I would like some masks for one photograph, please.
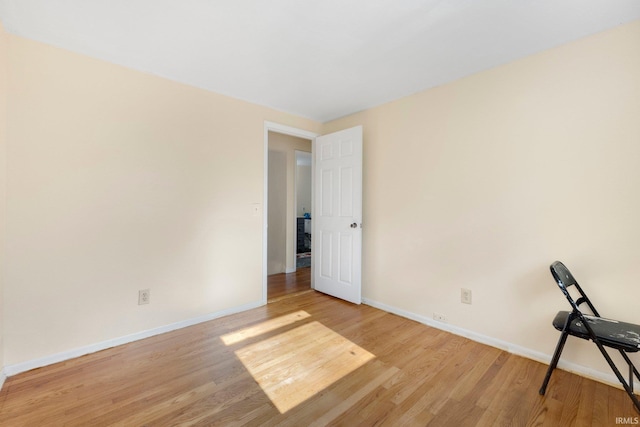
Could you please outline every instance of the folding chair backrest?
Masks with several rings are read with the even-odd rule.
[[[551,273],[559,287],[571,305],[575,313],[580,313],[579,305],[586,302],[595,317],[601,317],[574,277],[565,265],[561,261],[556,261],[550,265]],[[580,297],[575,301],[568,290],[568,288],[574,285],[580,295]]]

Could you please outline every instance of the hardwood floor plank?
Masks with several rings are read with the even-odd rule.
[[[450,394],[450,397],[458,401],[466,401],[473,390],[475,385],[480,383],[481,380],[494,365],[496,361],[502,352],[496,348],[484,347],[482,352],[476,355],[479,357],[475,359],[471,368],[465,373],[463,377],[452,386]]]
[[[592,426],[597,426],[610,425],[616,421],[609,417],[608,410],[608,398],[607,398],[610,387],[600,383],[595,383],[594,397],[596,397],[592,403],[594,407],[592,414]]]
[[[395,367],[390,367],[381,374],[371,379],[365,386],[358,389],[346,399],[310,424],[310,427],[319,427],[327,425],[334,421],[337,417],[346,413],[358,402],[393,375],[397,373],[399,369]],[[348,419],[346,423],[348,425]]]
[[[593,412],[593,402],[595,398],[595,382],[585,379],[581,382],[580,389],[576,391],[579,395],[579,402],[577,406],[575,427],[583,426],[590,426],[593,418],[592,414]],[[549,387],[553,385],[550,381]]]
[[[475,426],[479,418],[483,415],[484,411],[483,409],[474,405],[471,405],[467,402],[461,402],[454,399],[448,399],[439,411],[437,415],[433,417],[431,421],[427,426],[431,426],[435,427],[442,426],[471,427]]]
[[[311,287],[310,273],[311,267],[304,267],[302,268],[297,268],[294,273],[282,273],[270,275],[267,278],[267,289],[268,299],[270,302],[274,302],[289,296],[300,292],[309,291]]]
[[[433,349],[429,352],[430,356],[428,359],[419,358],[415,360],[414,365],[417,369],[411,372],[409,383],[394,386],[397,390],[392,400],[394,404],[401,405],[410,406],[414,404],[416,399],[431,388],[437,379],[438,375],[444,367],[451,361],[458,361],[455,355],[460,355],[458,351],[465,342],[465,340],[458,337],[451,336],[441,343],[439,347]],[[405,401],[410,399],[409,403],[405,405]],[[421,381],[414,381],[418,379]]]
[[[509,420],[514,425],[519,425],[523,426],[527,425],[528,421],[535,416],[535,410],[541,400],[537,388],[531,386],[538,382],[538,379],[543,377],[545,369],[543,365],[539,363],[531,363],[531,361],[518,356],[513,356],[513,360],[516,365],[513,381],[508,388],[508,392],[503,401],[499,419]],[[528,405],[522,405],[521,401],[530,402]]]
[[[477,396],[476,405],[491,411],[492,413],[499,414],[501,403],[509,393],[509,388],[513,381],[513,379],[516,374],[515,370],[516,366],[512,361],[513,356],[507,353],[502,353],[496,360],[494,364],[482,378],[480,382],[474,387]]]
[[[435,416],[446,402],[449,398],[448,394],[452,386],[461,376],[468,367],[468,352],[472,350],[472,343],[464,339],[438,366],[434,367],[435,375],[431,376],[424,382],[406,399],[400,404],[403,414],[399,421],[402,424],[406,423],[413,419],[419,418],[420,414],[427,410]]]
[[[569,392],[563,394],[562,399],[558,400],[563,404],[562,408],[563,408],[559,421],[561,425],[567,426],[580,425],[576,423],[581,397],[579,392],[583,386],[583,378],[573,375],[569,375],[562,383],[564,387]]]

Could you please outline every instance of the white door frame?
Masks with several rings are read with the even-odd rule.
[[[315,138],[321,134],[268,121],[264,121],[264,151],[263,198],[263,256],[262,269],[263,281],[262,304],[265,305],[268,299],[267,292],[267,274],[268,270],[267,266],[268,260],[268,202],[268,136],[269,131],[293,136],[311,140],[312,144],[312,190],[315,171]],[[313,259],[314,255],[312,250],[312,256],[311,287],[314,288],[313,279],[313,272],[314,264]],[[311,212],[314,212],[313,203],[313,197],[312,202]],[[314,225],[313,220],[312,223],[312,236]]]

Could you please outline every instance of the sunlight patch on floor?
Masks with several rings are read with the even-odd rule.
[[[301,310],[296,312],[263,322],[257,325],[253,326],[221,336],[221,338],[225,345],[232,345],[250,338],[252,338],[291,324],[309,317],[311,316],[305,311]]]
[[[284,413],[313,396],[376,357],[375,356],[318,322],[314,321],[248,346],[236,351],[236,355],[280,412]]]

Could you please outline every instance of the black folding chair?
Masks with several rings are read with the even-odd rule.
[[[591,302],[568,269],[563,263],[557,261],[550,265],[551,272],[559,287],[569,302],[572,308],[572,312],[560,311],[553,320],[553,326],[561,332],[552,360],[539,393],[544,395],[552,373],[556,367],[568,336],[570,335],[580,338],[593,341],[596,345],[631,399],[637,411],[640,412],[640,402],[633,391],[634,381],[634,375],[640,381],[640,374],[626,353],[634,353],[640,351],[640,326],[601,317]],[[628,365],[629,371],[629,382],[626,381],[607,352],[605,347],[617,349]],[[575,302],[567,289],[574,285],[580,296]],[[585,314],[578,308],[585,302],[593,315]]]

